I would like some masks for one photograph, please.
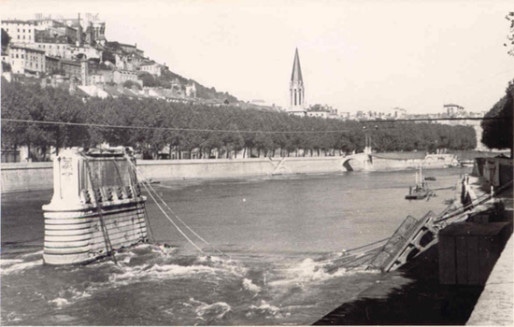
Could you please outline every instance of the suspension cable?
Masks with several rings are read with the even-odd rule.
[[[212,245],[187,225],[176,213],[166,202],[151,185],[147,185],[154,193],[155,195],[162,203],[174,216],[176,218],[191,232],[198,238],[205,243],[210,246],[212,246]],[[149,180],[141,171],[137,166],[132,163],[130,163],[137,173],[139,173],[143,180],[147,181]],[[219,249],[215,249],[222,254],[227,255],[220,251]]]
[[[158,202],[156,198],[154,196],[145,183],[142,183],[145,188],[150,196],[154,201],[164,215],[173,225],[186,240],[188,240],[197,250],[203,254],[204,254],[204,251],[192,240],[185,234],[182,230],[165,211]]]
[[[224,256],[230,257],[222,251],[217,248],[211,244],[202,237],[191,228],[172,210],[164,200],[152,186],[147,183],[143,182],[143,185],[147,191],[154,201],[165,215],[186,239],[192,243],[200,252],[204,253],[204,251],[199,248],[178,226],[167,214],[160,204],[158,203],[157,199],[167,208],[174,217],[182,223],[185,228],[186,228],[194,235],[203,242],[213,248],[217,252]],[[136,172],[140,174],[143,180],[147,180],[143,173],[141,171],[135,164],[130,161],[129,160],[129,164],[134,168]]]
[[[438,218],[442,218],[433,222],[436,223],[442,222],[459,215],[463,214],[467,211],[475,206],[483,203],[491,199],[495,195],[501,194],[503,192],[510,186],[512,186],[513,182],[512,180],[504,185],[495,190],[493,196],[489,193],[485,193],[476,198],[475,200],[468,204],[460,207],[455,208],[452,213],[448,216],[446,216],[447,212]]]
[[[1,118],[2,122],[26,123],[37,124],[75,126],[104,128],[125,129],[155,130],[168,131],[199,132],[228,133],[242,133],[251,134],[255,133],[272,134],[317,134],[340,133],[351,133],[357,130],[344,129],[332,130],[321,130],[317,131],[313,130],[289,131],[277,131],[255,130],[227,130],[219,129],[197,128],[160,127],[156,126],[140,126],[114,125],[95,123],[65,122],[63,121],[37,120],[29,119]],[[463,120],[497,120],[502,118],[494,117],[450,117],[446,118],[424,118],[377,120],[372,120],[354,121],[362,124],[377,123],[395,123],[418,122],[452,121]]]
[[[252,133],[275,134],[314,134],[337,133],[353,132],[345,129],[333,130],[326,130],[316,131],[312,130],[294,131],[277,131],[255,130],[228,130],[212,129],[190,128],[161,127],[143,126],[114,125],[94,123],[63,122],[61,121],[48,121],[24,119],[2,118],[2,121],[20,123],[28,123],[53,125],[75,126],[104,128],[127,129],[152,130],[171,131],[196,132],[231,133],[247,133],[252,134]]]
[[[166,202],[151,185],[146,185],[145,183],[145,188],[151,189],[154,193],[154,194],[169,211],[173,214],[176,219],[182,223],[184,227],[188,230],[200,240],[214,249],[215,251],[224,256],[230,257],[222,251],[217,248],[210,243],[201,236],[191,228],[170,208]]]

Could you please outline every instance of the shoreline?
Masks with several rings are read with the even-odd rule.
[[[343,303],[312,324],[315,325],[464,325],[469,324],[476,325],[493,324],[511,325],[513,321],[512,310],[514,306],[511,287],[512,281],[512,261],[512,240],[507,241],[505,254],[502,252],[494,265],[486,283],[482,285],[456,284],[446,285],[440,282],[439,253],[437,246],[433,246],[395,271],[382,274],[375,284],[359,294],[355,300]],[[512,186],[507,191],[487,202],[474,207],[470,212],[479,213],[486,212],[500,199],[505,205],[506,210],[510,212],[510,223],[512,227]],[[473,194],[475,198],[488,194],[490,182],[482,177],[472,177],[473,182],[467,185],[468,192]],[[460,201],[458,193],[456,191],[456,201]]]
[[[480,286],[467,286],[443,285],[439,284],[438,271],[438,258],[437,247],[432,247],[414,260],[409,262],[397,270],[381,275],[375,284],[358,295],[357,299],[344,303],[312,324],[314,325],[464,325],[468,319],[484,287]]]
[[[410,170],[418,168],[421,162],[426,162],[420,159],[374,159],[372,166],[367,166],[359,161],[367,158],[360,154],[356,157],[299,157],[265,158],[225,159],[160,160],[139,160],[137,164],[140,174],[140,180],[154,181],[165,180],[201,180],[234,179],[264,177],[284,175],[308,175],[338,173],[353,171],[357,172],[368,171],[395,171]],[[30,163],[1,163],[1,193],[8,193],[24,191],[53,189],[53,162],[32,162]],[[448,167],[447,163],[442,161],[428,163],[425,169],[438,169]],[[348,166],[353,166],[351,170],[347,169]]]

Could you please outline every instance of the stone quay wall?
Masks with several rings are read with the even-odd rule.
[[[211,159],[189,160],[138,160],[137,164],[141,179],[164,180],[242,178],[264,176],[281,175],[331,173],[346,171],[342,165],[344,157],[289,157],[285,158],[259,158],[237,159]],[[1,165],[1,193],[7,193],[51,189],[53,185],[53,163],[48,161],[43,163],[10,163]]]
[[[25,163],[1,163],[1,193],[16,192],[38,190],[51,189],[53,186],[53,162],[29,162]]]
[[[422,165],[426,168],[442,168],[447,166],[447,161],[432,161],[424,159],[387,159],[373,156],[372,162],[363,162],[363,158],[355,156],[342,157],[338,156],[328,156],[326,157],[301,157],[267,158],[223,159],[164,160],[138,160],[137,164],[141,174],[140,178],[156,180],[212,179],[223,179],[281,175],[308,174],[336,173],[346,171],[349,164],[354,171],[365,170],[376,171],[410,169],[414,169]],[[51,162],[43,163],[1,163],[1,193],[49,189],[52,188],[53,171]]]

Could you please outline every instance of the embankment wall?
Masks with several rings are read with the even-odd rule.
[[[1,168],[1,193],[26,191],[47,189],[51,189],[53,185],[53,166],[52,162],[31,163],[2,163]]]
[[[409,169],[415,169],[421,166],[425,169],[438,168],[442,168],[454,166],[458,165],[458,161],[454,156],[450,155],[429,155],[422,159],[418,158],[410,159],[398,159],[383,157],[379,155],[372,155],[372,164],[373,170],[378,170]]]
[[[442,168],[449,165],[446,160],[407,159],[394,159],[382,158],[374,155],[370,163],[367,156],[354,155],[350,157],[302,157],[268,158],[224,159],[174,160],[138,160],[138,166],[143,178],[161,180],[205,179],[236,178],[259,176],[302,174],[331,173],[349,170],[372,170],[377,171],[390,170],[413,169],[422,164],[424,168]],[[52,188],[53,171],[51,162],[44,163],[10,163],[1,165],[1,193],[48,189]]]
[[[345,171],[342,165],[344,157],[334,157],[292,158],[283,158],[220,159],[208,160],[138,160],[138,166],[143,178],[161,180],[206,179],[233,178],[240,178],[258,176],[268,176],[276,174],[302,174],[331,173]],[[1,193],[51,189],[53,185],[53,171],[51,162],[43,163],[17,163],[1,164]]]

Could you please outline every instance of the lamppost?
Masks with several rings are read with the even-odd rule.
[[[372,141],[370,133],[370,130],[367,130],[365,125],[363,128],[365,136],[365,142],[364,153],[370,155],[372,152]],[[375,129],[378,129],[378,125],[374,125]]]

